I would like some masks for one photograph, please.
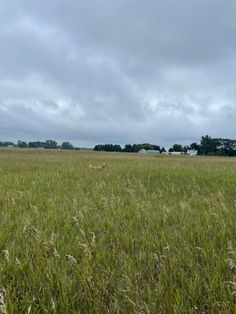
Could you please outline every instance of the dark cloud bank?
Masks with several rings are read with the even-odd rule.
[[[226,1],[214,0],[171,0],[151,0],[147,1],[135,0],[90,0],[86,1],[74,0],[29,1],[25,0],[2,0],[0,6],[0,129],[1,139],[20,139],[29,140],[53,138],[57,140],[69,140],[76,144],[90,146],[96,143],[120,143],[151,142],[163,145],[168,145],[178,142],[183,144],[198,140],[201,135],[208,134],[217,137],[236,137],[236,2],[232,0]]]

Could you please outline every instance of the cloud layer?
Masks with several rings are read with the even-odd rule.
[[[176,142],[184,144],[197,140],[204,134],[236,138],[236,2],[232,0],[225,2],[218,0],[183,0],[179,1],[167,0],[151,0],[147,2],[139,0],[90,0],[86,1],[74,0],[49,1],[3,0],[0,5],[0,132],[2,139],[24,139],[29,140],[53,138],[57,140],[69,140],[76,144],[89,146],[99,143],[124,143],[151,142],[167,146]]]

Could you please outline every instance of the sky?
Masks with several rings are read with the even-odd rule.
[[[230,0],[100,0],[0,0],[0,140],[38,140],[54,139],[58,141],[69,141],[78,146],[91,147],[96,144],[109,143],[119,144],[148,142],[168,147],[174,143],[187,144],[200,140],[201,136],[207,134],[213,137],[236,138],[236,0]]]

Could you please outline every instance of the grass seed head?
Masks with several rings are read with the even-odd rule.
[[[14,257],[15,264],[19,267],[21,267],[21,264],[18,258],[16,257]]]
[[[66,254],[66,257],[69,263],[73,266],[77,265],[77,261],[73,256],[68,254],[67,256]]]
[[[1,288],[0,291],[0,313],[3,314],[7,314],[6,306],[4,298],[6,293],[5,289]]]
[[[53,312],[57,311],[56,310],[56,305],[54,300],[53,299],[52,297],[51,299],[51,303]]]
[[[9,259],[9,251],[5,249],[6,250],[2,250],[2,255],[4,258],[4,259],[8,261]]]
[[[53,256],[56,258],[60,258],[60,256],[57,250],[55,249],[57,248],[53,248]]]
[[[226,262],[231,270],[232,270],[236,269],[235,260],[234,258],[234,254],[232,253],[234,253],[232,241],[229,241],[228,244],[228,259],[226,259]]]
[[[236,282],[234,281],[228,281],[227,283],[231,290],[232,295],[235,296],[236,296]]]

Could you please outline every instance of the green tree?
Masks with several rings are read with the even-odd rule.
[[[73,150],[73,145],[69,142],[63,142],[61,146],[61,149],[72,150]]]
[[[206,135],[207,136],[202,136],[200,144],[200,149],[202,154],[206,155],[211,154],[213,154],[217,152],[217,145],[218,147],[220,143],[219,139],[212,139],[210,136]]]
[[[102,146],[100,143],[98,146],[97,144],[94,148],[94,151],[102,151]]]
[[[123,151],[126,152],[133,152],[133,149],[132,145],[128,144],[126,144]]]
[[[199,148],[199,143],[198,145],[195,141],[194,143],[190,144],[190,149],[197,150],[199,150],[200,146]]]
[[[174,144],[173,147],[172,146],[174,152],[182,152],[183,150],[183,149],[182,145],[178,144]]]
[[[54,140],[46,140],[45,147],[47,149],[57,149],[58,147],[58,145],[56,141]]]
[[[103,145],[99,144],[101,145],[97,145],[94,147],[94,151],[100,151],[115,152],[122,152],[122,149],[120,145],[116,144],[115,145],[113,144],[105,144]]]
[[[17,147],[22,148],[26,148],[27,147],[27,143],[23,141],[19,140],[18,139],[17,146]]]

